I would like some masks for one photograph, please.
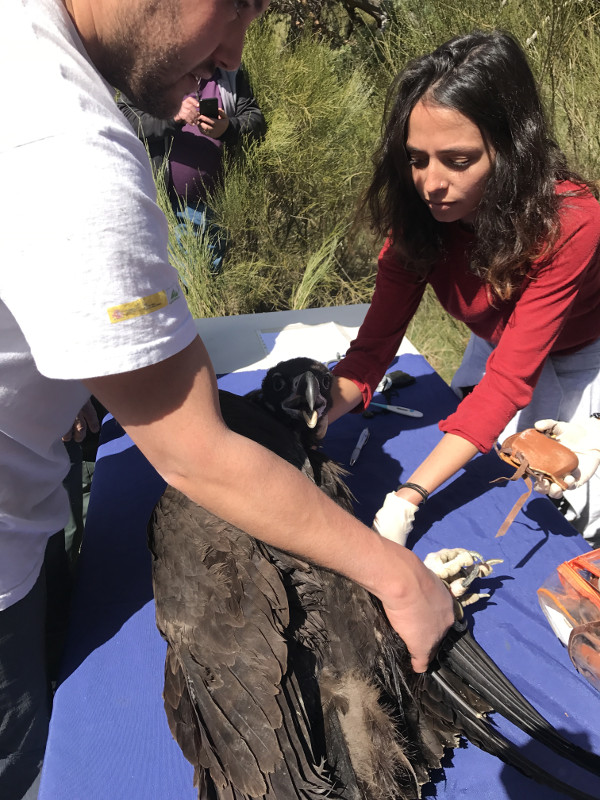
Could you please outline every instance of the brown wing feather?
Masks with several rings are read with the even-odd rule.
[[[197,711],[179,714],[176,737],[187,757],[193,752],[195,761],[216,770],[215,759],[225,774],[239,774],[238,785],[243,792],[257,797],[266,790],[263,774],[272,772],[280,753],[273,730],[281,726],[281,714],[276,698],[287,659],[287,649],[283,635],[288,619],[286,596],[275,569],[267,564],[250,538],[196,506],[175,490],[168,488],[155,513],[151,548],[154,554],[153,571],[158,627],[171,646],[164,690],[168,716],[182,694],[191,695],[192,707],[199,710],[214,741],[212,748],[203,741],[199,752]],[[246,717],[235,712],[238,704],[248,710]],[[258,559],[260,568],[253,566]]]
[[[150,531],[158,627],[169,644],[165,672],[165,707],[173,735],[196,770],[196,783],[201,783],[203,770],[208,770],[220,798],[273,797],[282,798],[340,797],[407,798],[418,798],[418,786],[427,780],[428,757],[414,743],[406,756],[406,741],[419,741],[418,715],[400,669],[395,667],[394,686],[385,687],[388,658],[382,653],[382,641],[398,657],[404,647],[369,594],[342,577],[262,545],[169,488],[156,509]],[[350,500],[335,465],[319,454],[311,453],[310,461],[291,433],[245,399],[226,394],[221,400],[227,424],[241,432],[244,416],[254,439],[264,441],[347,506]],[[397,707],[392,715],[384,709],[392,700]]]

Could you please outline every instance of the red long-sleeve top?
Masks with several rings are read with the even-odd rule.
[[[561,232],[550,262],[535,265],[515,296],[509,301],[500,301],[482,280],[469,271],[469,252],[473,243],[473,235],[454,222],[445,226],[445,253],[424,282],[404,269],[388,239],[381,252],[372,304],[358,333],[345,357],[334,369],[335,375],[353,380],[361,390],[364,406],[368,405],[375,389],[392,360],[423,295],[427,281],[431,284],[442,306],[455,318],[465,323],[473,333],[496,346],[487,362],[485,375],[473,391],[463,399],[454,413],[439,423],[440,430],[467,439],[482,452],[487,452],[515,413],[529,403],[546,358],[550,354],[567,354],[578,350],[600,337],[600,206],[592,195],[564,197],[559,211]],[[576,189],[566,181],[558,186],[559,194]]]

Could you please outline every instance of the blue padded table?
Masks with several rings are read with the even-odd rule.
[[[60,686],[57,690],[39,798],[43,800],[196,800],[191,768],[170,735],[162,704],[164,644],[155,626],[149,555],[146,545],[146,522],[165,484],[110,416],[103,426]],[[459,546],[477,549],[486,558],[504,558],[491,576],[479,583],[492,597],[475,605],[469,613],[475,637],[523,693],[561,731],[578,744],[600,754],[600,695],[574,670],[566,652],[549,627],[537,603],[536,590],[558,564],[590,548],[544,497],[533,496],[503,538],[495,539],[497,529],[524,488],[523,482],[492,484],[491,480],[510,472],[494,453],[473,459],[455,480],[440,488],[419,511],[409,544],[421,557],[438,548]],[[436,423],[456,408],[456,397],[421,356],[401,355],[394,366],[416,376],[416,383],[397,392],[393,402],[424,411],[422,420],[382,412],[369,420],[351,414],[331,426],[324,443],[325,450],[350,470],[348,482],[356,498],[356,514],[369,525],[385,494],[404,480],[441,437]],[[424,789],[423,797],[449,798],[556,800],[564,795],[539,785],[468,743],[445,757],[444,767]],[[534,743],[507,723],[497,725],[520,745],[524,753],[545,764],[561,778],[600,798],[600,779],[594,780]],[[258,386],[264,371],[229,374],[219,380],[220,387],[241,394]],[[367,426],[372,434],[354,468],[347,465],[360,431]]]

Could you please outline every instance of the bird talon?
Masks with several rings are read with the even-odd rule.
[[[480,599],[487,598],[491,597],[489,593],[470,593],[460,598],[460,604],[464,607],[473,604]]]
[[[460,584],[463,588],[465,592],[474,580],[481,575],[485,575],[479,564],[475,564],[469,569],[463,568],[459,571],[468,573],[460,580]]]
[[[494,559],[484,560],[483,556],[476,551],[463,548],[444,548],[426,555],[423,563],[447,584],[454,597],[459,598],[462,605],[468,605],[483,597],[489,597],[489,594],[468,593],[468,588],[476,578],[489,576],[493,570],[494,565],[502,563],[503,559]]]

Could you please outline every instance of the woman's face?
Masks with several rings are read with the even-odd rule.
[[[411,167],[415,188],[437,221],[446,223],[460,221],[466,224],[473,224],[493,163],[494,153],[484,140],[478,126],[460,112],[422,99],[415,106],[409,118],[406,149]]]

